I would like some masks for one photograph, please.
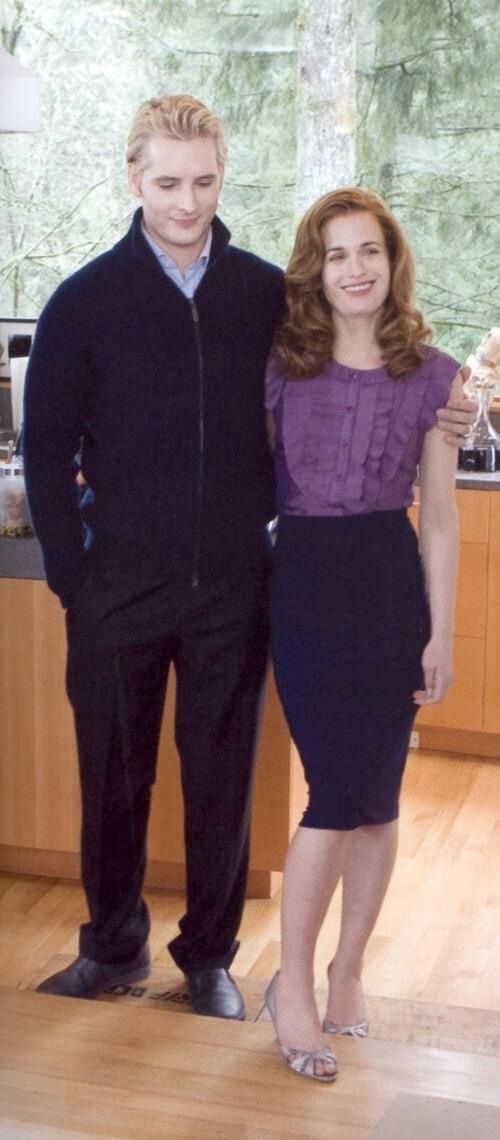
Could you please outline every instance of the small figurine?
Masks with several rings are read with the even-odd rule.
[[[468,357],[466,363],[471,368],[471,375],[464,385],[464,392],[476,401],[478,410],[476,420],[468,432],[463,447],[459,453],[459,466],[462,470],[494,472],[500,470],[500,437],[491,424],[489,412],[500,377],[500,327],[493,327],[482,339],[475,352]]]
[[[466,363],[471,368],[471,375],[464,385],[464,391],[470,396],[474,397],[478,388],[485,389],[494,389],[500,378],[500,327],[493,327],[482,339],[475,352],[468,357]]]

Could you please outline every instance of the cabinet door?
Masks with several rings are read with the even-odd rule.
[[[488,573],[488,595],[486,653],[486,677],[484,699],[484,728],[487,732],[500,733],[500,492],[492,493],[490,512],[490,539]]]
[[[483,729],[483,710],[485,641],[478,638],[454,637],[454,680],[446,698],[440,704],[421,709],[418,713],[416,727],[420,724],[437,727],[479,731]]]
[[[438,727],[481,731],[483,727],[488,581],[488,548],[490,491],[457,490],[457,499],[460,527],[460,547],[455,618],[454,663],[455,679],[446,699],[441,704],[421,710],[418,715],[418,723]],[[416,501],[410,512],[413,524],[418,531],[418,488]]]
[[[489,505],[492,492],[457,489],[456,494],[456,501],[459,515],[460,535],[460,542],[488,544],[489,539]],[[409,517],[418,532],[418,514],[420,502],[420,488],[416,486],[413,506],[409,510]]]
[[[63,611],[56,598],[42,581],[0,579],[0,713],[2,725],[2,762],[0,772],[0,843],[49,851],[79,851],[80,801],[72,713],[65,694],[65,636]]]
[[[0,845],[54,853],[77,853],[80,845],[80,794],[72,712],[65,691],[66,642],[63,610],[43,581],[0,579],[0,721],[2,728],[0,778]],[[301,775],[291,755],[290,738],[270,671],[268,679],[257,758],[251,850],[251,869],[259,871],[281,870],[290,837],[302,809],[305,792]],[[173,738],[175,679],[170,677],[158,759],[158,778],[154,793],[149,839],[149,857],[155,862],[184,864],[183,812],[178,760]]]
[[[455,635],[461,637],[486,638],[486,620],[488,563],[489,501],[492,493],[458,490],[457,496],[460,530],[460,545],[455,618]],[[410,518],[418,533],[418,522],[419,506],[417,495],[415,504],[409,511]]]

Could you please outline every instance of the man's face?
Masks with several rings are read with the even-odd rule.
[[[147,166],[140,172],[129,166],[129,188],[134,195],[142,200],[144,225],[148,233],[158,246],[171,256],[182,270],[194,261],[202,250],[213,217],[216,211],[223,173],[217,162],[215,143],[211,138],[197,138],[186,141],[154,136],[147,142],[144,157]]]

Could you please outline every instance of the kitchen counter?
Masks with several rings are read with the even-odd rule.
[[[458,470],[456,477],[456,487],[460,489],[465,489],[495,491],[500,490],[500,470],[492,473],[482,472],[467,472]]]
[[[35,580],[45,580],[45,573],[41,548],[38,540],[34,537],[14,538],[0,537],[0,578],[23,578]]]

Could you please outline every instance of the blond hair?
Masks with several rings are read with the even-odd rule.
[[[145,101],[138,109],[131,124],[127,147],[127,163],[141,172],[147,167],[146,144],[151,137],[163,137],[180,140],[190,140],[196,138],[210,138],[214,140],[218,167],[223,170],[226,154],[226,145],[222,120],[199,101],[190,95],[165,95]]]
[[[324,225],[333,218],[356,212],[366,212],[376,218],[382,229],[390,266],[390,289],[378,319],[376,333],[386,366],[392,378],[401,378],[417,366],[424,357],[426,342],[430,339],[431,331],[414,302],[415,272],[413,255],[404,231],[384,200],[372,191],[353,186],[325,194],[307,211],[298,228],[294,248],[286,273],[286,294],[287,310],[276,336],[275,346],[287,377],[301,379],[317,375],[332,357],[335,335],[334,315],[324,293],[322,275],[325,257]]]

